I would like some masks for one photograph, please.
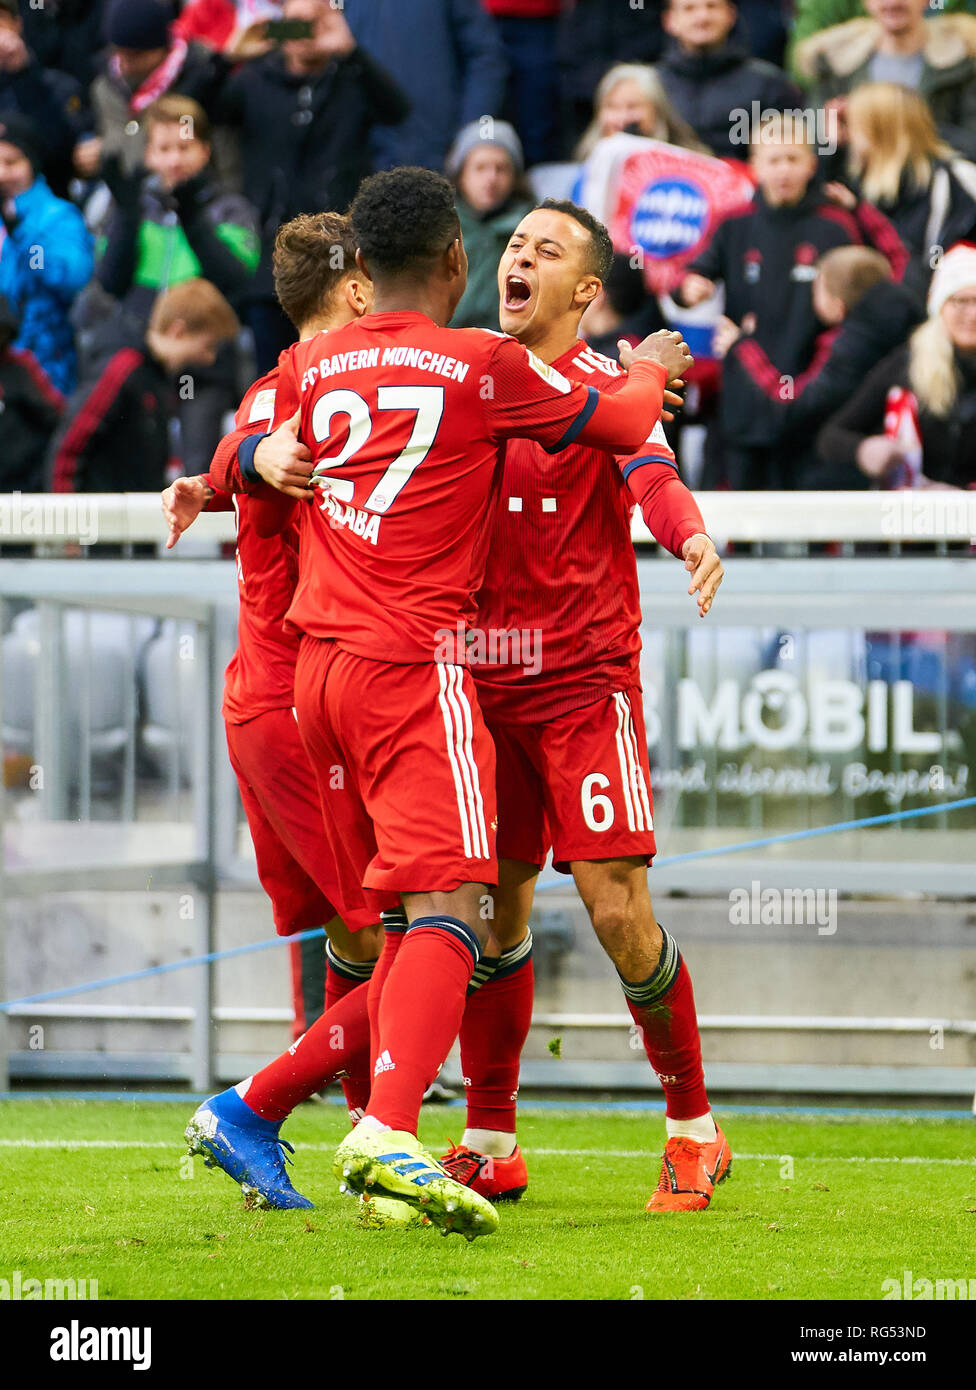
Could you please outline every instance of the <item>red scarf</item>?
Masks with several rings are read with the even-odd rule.
[[[181,38],[174,38],[167,57],[144,81],[138,89],[129,96],[129,109],[134,113],[141,112],[170,88],[184,63],[188,52],[188,43]],[[124,83],[117,54],[112,56],[109,67],[112,75]]]

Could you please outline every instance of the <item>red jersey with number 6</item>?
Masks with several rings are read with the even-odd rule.
[[[659,420],[649,420],[647,440],[634,454],[616,454],[578,442],[551,456],[529,439],[511,440],[506,448],[501,498],[492,535],[484,583],[478,597],[478,626],[468,652],[480,702],[489,722],[537,724],[640,684],[640,596],[630,520],[638,503],[655,538],[677,556],[689,537],[706,529],[694,499],[682,481]],[[618,392],[628,380],[619,365],[579,341],[551,365],[568,380],[596,385],[601,392]]]
[[[300,436],[312,451],[318,495],[303,517],[299,584],[287,619],[300,631],[331,640],[353,654],[386,662],[465,662],[464,643],[453,645],[475,614],[474,595],[482,580],[501,473],[500,447],[509,436],[530,435],[549,451],[562,448],[587,429],[617,428],[625,410],[640,416],[662,392],[665,373],[657,364],[641,364],[630,400],[605,404],[587,384],[570,382],[509,337],[477,329],[451,330],[414,311],[376,313],[294,346],[283,360],[275,420],[279,423],[301,406]],[[627,437],[642,438],[631,417]]]

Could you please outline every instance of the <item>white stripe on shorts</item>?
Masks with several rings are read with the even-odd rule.
[[[629,697],[620,692],[616,698],[622,701],[626,709],[623,732],[624,740],[628,747],[630,771],[630,787],[637,809],[638,829],[653,830],[653,823],[649,796],[640,757],[640,752],[633,721],[633,712]]]
[[[489,857],[477,765],[474,759],[471,744],[472,729],[469,704],[460,683],[463,675],[462,668],[444,663],[437,663],[440,688],[438,699],[444,720],[447,750],[456,791],[464,852],[467,857]],[[467,712],[467,733],[465,727],[465,708]]]
[[[480,845],[480,857],[491,858],[490,854],[478,768],[473,749],[473,718],[469,699],[463,687],[464,667],[454,666],[454,688],[462,710],[463,745],[462,750],[470,770],[473,792],[476,829],[475,839],[476,845]]]

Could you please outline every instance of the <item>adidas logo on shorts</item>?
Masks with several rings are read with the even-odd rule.
[[[384,1072],[392,1071],[396,1068],[396,1064],[392,1059],[388,1050],[384,1050],[377,1058],[374,1068],[374,1077]]]

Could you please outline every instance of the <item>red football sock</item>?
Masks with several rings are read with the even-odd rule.
[[[534,977],[530,933],[521,944],[502,953],[498,965],[490,977],[468,996],[460,1031],[461,1066],[466,1088],[467,1115],[466,1128],[515,1132],[520,1056],[531,1025],[534,990]]]
[[[366,1005],[367,984],[360,984],[317,1020],[312,1026],[289,1050],[249,1079],[242,1097],[250,1108],[263,1117],[273,1121],[283,1120],[302,1101],[344,1073],[356,1074],[366,1068],[369,1046],[369,1032]]]
[[[416,918],[401,944],[382,990],[379,1007],[380,1044],[367,1114],[392,1128],[415,1134],[423,1094],[438,1073],[458,1033],[465,1002],[465,995],[479,951],[476,936],[466,924],[450,916]]]
[[[325,1006],[326,1012],[371,978],[375,962],[349,962],[337,955],[330,943],[327,948],[327,968],[325,986]],[[350,1069],[350,1075],[340,1080],[347,1106],[354,1123],[362,1116],[368,1102],[370,1090],[370,1054],[366,1051],[357,1056],[358,1064],[355,1070]],[[363,1005],[368,1004],[368,994]]]
[[[290,960],[293,1009],[294,1015],[292,1027],[293,1040],[297,1040],[306,1029],[304,993],[302,975],[302,955],[300,943],[291,943],[288,948]]]
[[[367,998],[367,1005],[370,1035],[370,1051],[369,1074],[370,1078],[374,1075],[376,1059],[379,1053],[379,1002],[387,978],[406,934],[406,918],[403,926],[389,926],[384,919],[385,932],[384,945],[369,982]]]
[[[637,983],[622,981],[630,1012],[638,1029],[647,1056],[664,1089],[667,1116],[678,1120],[695,1118],[706,1114],[710,1108],[705,1087],[700,1038],[690,974],[672,938],[664,931],[664,942],[658,967],[648,980]]]

